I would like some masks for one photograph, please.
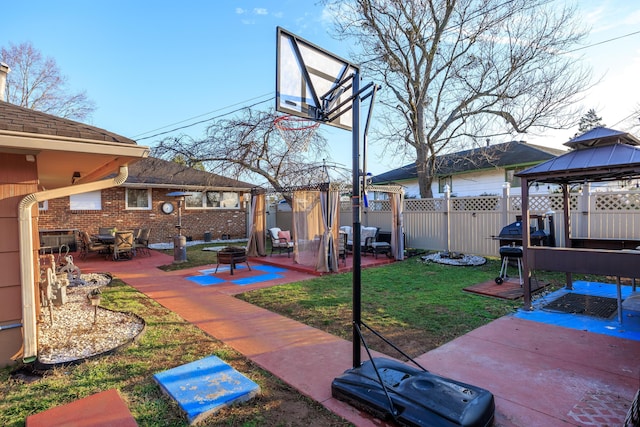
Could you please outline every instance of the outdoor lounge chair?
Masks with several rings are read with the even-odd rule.
[[[347,237],[348,237],[346,232],[339,232],[338,235],[338,259],[342,258],[344,265],[346,265],[347,249]]]
[[[139,230],[137,234],[134,233],[134,248],[137,256],[138,253],[143,254],[150,256],[149,246],[150,230],[149,228],[144,228]]]
[[[133,231],[120,231],[115,233],[115,239],[113,247],[113,259],[117,260],[125,258],[130,259],[133,257],[135,251],[134,244],[134,236]]]
[[[80,249],[80,253],[79,257],[84,260],[89,253],[99,253],[103,254],[108,253],[110,249],[109,245],[101,244],[103,243],[93,241],[90,237],[87,232],[83,231],[79,231]]]
[[[274,227],[269,229],[269,236],[271,240],[272,247],[271,252],[272,256],[275,249],[281,254],[285,250],[289,258],[292,251],[295,244],[291,240],[290,231],[282,231],[279,227]]]
[[[376,241],[379,230],[379,227],[369,227],[361,226],[361,241],[360,239],[361,253],[362,255],[366,255],[367,252],[372,252],[370,249],[371,245]],[[340,229],[342,232],[347,233],[347,251],[353,251],[353,241],[352,226],[341,226]]]

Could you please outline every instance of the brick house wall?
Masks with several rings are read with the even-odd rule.
[[[38,228],[47,230],[54,229],[76,229],[85,231],[90,234],[96,234],[99,227],[115,227],[120,230],[139,228],[151,228],[150,243],[171,242],[176,232],[176,225],[178,224],[177,201],[165,195],[176,190],[166,189],[152,189],[152,208],[148,210],[128,210],[125,206],[125,187],[101,190],[102,210],[70,210],[70,197],[51,200],[47,202],[47,209],[39,212]],[[231,239],[246,238],[247,212],[241,205],[241,209],[188,209],[182,208],[182,234],[195,240],[203,240],[205,232],[210,232],[213,239],[222,239],[224,235]],[[164,214],[159,207],[166,201],[172,202],[176,208],[172,214]]]

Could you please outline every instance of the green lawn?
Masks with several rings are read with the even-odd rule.
[[[114,354],[102,356],[76,365],[56,368],[47,372],[42,379],[29,383],[11,376],[11,368],[0,369],[0,425],[4,427],[24,426],[27,416],[112,388],[117,389],[140,426],[189,426],[188,422],[173,400],[166,396],[153,379],[153,374],[211,355],[216,355],[261,386],[261,395],[241,405],[225,409],[205,421],[205,426],[307,426],[312,425],[345,426],[349,424],[255,365],[233,349],[214,339],[183,319],[119,280],[114,280],[102,293],[102,306],[113,310],[134,312],[146,320],[146,330],[138,342]],[[296,407],[297,411],[294,417],[286,408]]]
[[[364,269],[362,273],[362,321],[399,344],[410,346],[406,349],[411,356],[421,354],[508,313],[521,306],[521,301],[508,301],[476,295],[461,291],[467,286],[493,279],[499,270],[498,260],[489,260],[485,265],[477,267],[456,267],[421,262],[418,257],[380,267]],[[351,338],[352,273],[327,275],[301,282],[258,290],[238,295],[239,298],[347,339]]]

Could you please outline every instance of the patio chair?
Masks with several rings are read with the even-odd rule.
[[[103,243],[93,241],[90,237],[87,232],[83,231],[79,231],[80,249],[80,253],[79,257],[84,260],[89,253],[98,253],[103,254],[108,253],[110,249],[109,245],[101,244]]]
[[[274,227],[269,229],[269,234],[271,241],[272,247],[271,252],[272,256],[275,249],[281,254],[285,250],[289,258],[291,253],[295,244],[291,240],[290,231],[282,231],[279,227]]]
[[[115,241],[113,247],[113,260],[119,260],[124,258],[129,259],[133,257],[135,249],[134,246],[134,236],[132,231],[120,231],[115,233]]]
[[[347,248],[347,242],[348,234],[342,231],[338,233],[338,259],[342,258],[344,266],[345,264],[346,266]]]
[[[375,253],[373,247],[377,240],[379,229],[378,227],[366,227],[362,226],[361,229],[361,251],[364,256],[368,253]]]
[[[150,256],[149,246],[150,231],[152,231],[148,228],[144,228],[139,230],[138,234],[134,234],[134,247],[136,255],[140,250],[140,254],[144,254]]]

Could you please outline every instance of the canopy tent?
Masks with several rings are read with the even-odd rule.
[[[325,183],[314,186],[287,189],[292,195],[292,224],[294,247],[294,263],[310,267],[319,272],[338,271],[338,237],[340,220],[340,195],[350,190],[350,186],[334,183]],[[404,194],[402,186],[368,186],[367,191],[385,192],[390,194],[391,208],[391,245],[393,257],[398,261],[404,258],[403,202]],[[265,213],[265,192],[254,191],[251,204],[249,240],[247,248],[249,256],[265,256]]]
[[[578,273],[608,275],[616,277],[636,277],[638,254],[632,252],[595,249],[584,249],[572,248],[570,220],[569,184],[585,184],[593,182],[624,181],[640,178],[640,140],[631,134],[602,127],[597,127],[565,143],[575,150],[515,174],[522,179],[523,274],[525,278],[524,285],[524,304],[526,309],[531,309],[531,270],[538,269],[567,272],[567,287],[571,290],[571,273]],[[565,248],[530,247],[529,211],[529,187],[536,183],[553,183],[561,185],[563,196]]]

